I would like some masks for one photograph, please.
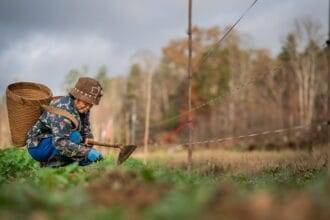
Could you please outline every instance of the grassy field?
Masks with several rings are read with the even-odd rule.
[[[213,151],[199,151],[194,154],[195,161],[193,170],[190,175],[186,172],[184,160],[186,156],[184,152],[155,152],[149,156],[146,164],[143,163],[142,156],[138,152],[121,167],[115,167],[115,156],[111,154],[102,161],[87,167],[80,167],[75,164],[60,169],[41,168],[29,157],[24,149],[8,149],[0,151],[0,219],[220,219],[330,219],[330,176],[326,167],[327,159],[326,155],[321,152],[310,153],[298,151],[260,152],[241,152],[217,150]]]

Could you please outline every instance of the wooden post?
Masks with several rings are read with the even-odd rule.
[[[191,98],[192,87],[191,83],[192,77],[192,0],[189,0],[188,13],[188,68],[187,66],[188,74],[188,112],[189,110],[188,118],[190,124],[191,122],[191,115],[190,113],[192,105]],[[192,166],[192,127],[189,123],[188,130],[189,128],[189,135],[188,154],[188,159],[187,157],[188,163],[188,171],[191,172]]]
[[[147,161],[147,157],[149,152],[148,148],[149,134],[150,114],[151,100],[151,94],[152,76],[152,72],[150,72],[154,70],[148,70],[147,87],[147,95],[146,112],[145,125],[144,142],[144,163],[148,162]]]
[[[328,72],[328,76],[327,83],[328,81],[327,96],[328,96],[327,103],[327,139],[328,163],[328,168],[330,172],[330,169],[330,131],[330,0],[329,1],[329,9],[328,13],[329,18],[328,29],[328,39],[326,43],[327,45],[327,54]]]
[[[134,100],[136,99],[132,100],[131,107],[131,142],[132,144],[136,142],[136,122],[137,118],[136,111],[136,100]]]
[[[127,145],[131,143],[132,143],[130,139],[131,138],[130,135],[129,119],[129,113],[127,112],[125,112],[125,141],[126,145]]]

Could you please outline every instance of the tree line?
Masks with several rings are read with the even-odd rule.
[[[193,66],[192,89],[192,105],[196,107],[208,103],[202,107],[188,114],[187,109],[187,42],[186,38],[172,40],[162,48],[162,52],[159,58],[148,51],[141,51],[134,56],[133,62],[127,74],[109,77],[107,67],[103,65],[94,75],[102,84],[105,89],[105,93],[100,105],[95,108],[92,115],[94,133],[98,139],[112,142],[131,143],[143,143],[147,121],[149,125],[148,143],[155,145],[174,144],[187,141],[188,126],[193,126],[194,141],[219,137],[237,136],[255,132],[260,132],[273,129],[293,127],[297,125],[315,125],[303,130],[286,132],[281,135],[271,135],[251,138],[238,145],[253,148],[257,147],[274,148],[281,146],[287,146],[295,148],[310,146],[324,142],[326,137],[325,127],[320,125],[326,118],[327,82],[327,65],[326,52],[322,40],[321,26],[316,22],[306,18],[296,22],[292,30],[284,39],[279,54],[273,55],[268,48],[249,48],[244,45],[244,37],[234,30],[219,46],[217,42],[227,28],[214,27],[206,28],[195,26],[193,30]],[[68,91],[80,76],[87,75],[88,67],[71,70],[64,81],[64,90]],[[188,123],[190,116],[193,123]],[[211,49],[213,54],[208,56]],[[149,102],[149,111],[146,110]]]

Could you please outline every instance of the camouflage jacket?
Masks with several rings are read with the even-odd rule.
[[[89,147],[83,144],[76,144],[70,140],[70,135],[74,130],[74,126],[71,121],[63,116],[51,113],[44,111],[36,123],[27,134],[27,146],[28,148],[37,146],[43,138],[52,137],[52,141],[57,150],[59,150],[61,156],[67,157],[73,160],[80,160],[85,158],[90,149]],[[70,113],[78,120],[79,124],[78,129],[82,137],[83,141],[87,138],[93,138],[90,125],[89,118],[89,112],[84,114],[79,114],[74,105],[74,98],[70,96],[65,96],[51,101],[50,106],[64,109]]]

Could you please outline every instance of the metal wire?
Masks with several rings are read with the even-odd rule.
[[[231,141],[248,138],[266,135],[273,134],[278,134],[283,133],[289,131],[306,129],[312,126],[318,126],[327,125],[327,122],[321,122],[323,123],[304,125],[299,125],[291,127],[277,129],[264,131],[259,133],[253,133],[242,135],[237,136],[221,137],[212,139],[196,141],[191,143],[193,145],[202,144],[215,143]],[[177,144],[176,148],[181,148],[187,145],[189,143],[182,143],[178,145]]]
[[[222,93],[222,94],[211,99],[199,105],[195,106],[189,111],[184,112],[180,114],[164,120],[160,122],[150,125],[150,128],[158,127],[159,126],[165,124],[169,122],[187,115],[192,112],[198,111],[199,110],[205,107],[215,103],[225,97],[229,93]],[[253,77],[245,83],[243,83],[235,88],[232,93],[230,93],[229,97],[234,97],[243,89],[248,87],[252,85],[257,81],[264,77],[268,72],[264,72]],[[273,73],[277,71],[282,68],[283,64],[281,63],[271,70],[270,73]]]
[[[210,48],[204,55],[201,59],[199,66],[200,65],[202,65],[207,59],[207,58],[211,56],[214,52],[220,45],[220,44],[229,34],[238,24],[253,7],[257,4],[258,0],[254,0],[249,6],[235,22],[215,44],[215,45]],[[172,121],[175,119],[180,118],[190,113],[191,112],[195,111],[209,105],[210,104],[225,96],[224,94],[221,95],[212,99],[195,107],[194,107],[189,111],[187,111],[176,116],[174,116],[161,122],[150,125],[150,129],[152,127],[156,127],[168,122]],[[244,85],[242,86],[244,87],[253,82],[250,81]]]
[[[298,125],[291,127],[263,131],[259,133],[251,133],[243,135],[236,136],[222,137],[212,138],[214,139],[201,140],[193,142],[180,143],[176,148],[182,148],[188,146],[188,144],[195,145],[214,143],[218,143],[238,140],[266,135],[275,134],[281,134],[289,131],[306,129],[312,126],[328,125],[328,122],[323,122],[318,124]],[[202,57],[200,61],[199,65],[201,65],[219,48],[220,44],[230,33],[238,24],[245,16],[256,4],[259,0],[254,0],[251,4],[238,19],[212,47],[208,50],[206,52]],[[190,110],[180,114],[164,120],[158,123],[150,125],[150,128],[159,126],[169,122],[187,115],[192,112],[199,110],[216,102],[228,94],[222,94],[209,100],[201,104],[194,107]],[[252,78],[246,82],[235,88],[234,92],[229,95],[231,96],[236,95],[242,89],[252,85],[259,79],[260,75]],[[277,66],[269,72],[275,72],[282,68],[283,64],[282,62],[281,64]],[[266,73],[261,74],[261,76],[266,75],[267,71]]]
[[[243,13],[234,23],[225,33],[215,44],[215,45],[210,48],[204,55],[201,59],[201,60],[198,66],[202,65],[216,50],[217,49],[219,48],[220,44],[230,33],[238,24],[245,16],[256,4],[259,1],[257,0],[256,0],[251,3],[251,4]]]

